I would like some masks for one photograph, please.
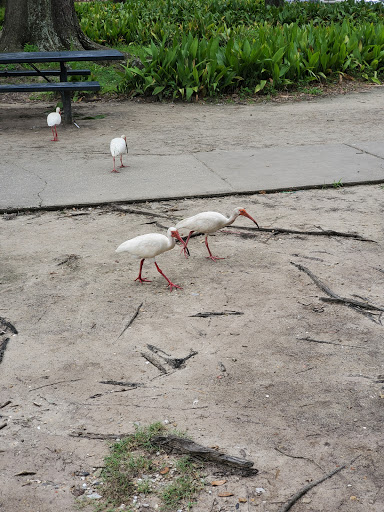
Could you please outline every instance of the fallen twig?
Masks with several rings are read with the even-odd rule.
[[[204,318],[214,316],[233,315],[242,315],[245,313],[237,311],[226,310],[222,312],[205,312],[199,313],[192,315],[189,316],[192,317],[202,317]]]
[[[320,299],[324,302],[343,303],[364,309],[378,311],[384,312],[384,308],[382,307],[376,306],[368,302],[363,302],[352,299],[345,298],[341,297],[320,297]]]
[[[68,254],[70,255],[65,255],[63,259],[57,263],[57,266],[68,264],[68,266],[73,266],[77,265],[77,262],[80,258],[80,256],[75,254]]]
[[[277,447],[274,449],[283,455],[286,456],[290,458],[306,460],[313,463],[323,471],[324,471],[322,467],[312,459],[302,456],[297,456],[289,454],[285,452]]]
[[[1,409],[12,403],[11,400],[7,400],[7,401],[0,405],[0,409]]]
[[[122,336],[122,335],[132,324],[138,315],[141,308],[143,304],[142,302],[137,308],[136,312],[134,314],[131,318],[130,320],[123,330],[120,334],[118,338]]]
[[[155,358],[149,354],[147,354],[142,352],[141,355],[149,362],[157,368],[164,374],[166,374],[168,373],[165,367],[158,361]]]
[[[114,440],[129,436],[130,435],[125,433],[119,434],[103,434],[87,432],[79,431],[74,431],[69,434],[70,437],[79,437],[89,439],[114,439]]]
[[[103,384],[116,385],[125,387],[136,388],[144,385],[141,383],[124,382],[111,380],[107,380],[109,381],[99,381],[99,383]]]
[[[298,337],[297,339],[302,341],[306,341],[311,342],[322,344],[329,344],[334,345],[339,347],[358,348],[365,348],[367,347],[361,346],[345,345],[329,341],[321,340],[316,340],[309,337],[302,337],[304,338]]]
[[[4,340],[0,341],[0,363],[2,362],[4,355],[6,349],[10,338],[5,338]]]
[[[349,464],[345,464],[337,468],[331,472],[319,479],[315,481],[310,483],[305,486],[295,494],[292,497],[288,502],[279,509],[279,512],[288,512],[297,501],[310,490],[324,481],[332,477],[347,467],[347,465],[351,465],[359,456],[353,459]]]
[[[373,322],[381,324],[380,320],[378,321],[374,319],[372,314],[361,310],[363,309],[380,311],[384,311],[384,308],[378,307],[372,304],[358,301],[351,299],[345,298],[338,295],[334,292],[327,286],[316,276],[307,268],[301,265],[294,262],[290,263],[308,275],[320,289],[326,293],[330,298],[324,298],[320,297],[320,300],[328,302],[338,302],[344,304],[361,313],[367,315]]]
[[[254,463],[250,461],[219,452],[211,448],[205,447],[188,439],[171,435],[169,436],[155,436],[151,438],[151,442],[175,451],[188,454],[192,457],[210,462],[222,464],[245,471],[249,474],[254,474],[259,473],[257,469],[253,468]]]
[[[150,344],[147,344],[147,346],[150,350],[158,355],[168,363],[173,369],[177,369],[181,367],[188,359],[198,354],[198,352],[191,349],[190,350],[190,354],[182,358],[173,358],[168,355],[170,354],[168,354],[161,349]],[[160,353],[166,354],[167,357],[164,356]]]
[[[351,238],[362,241],[377,243],[375,240],[367,239],[356,233],[348,233],[340,232],[332,230],[325,230],[315,231],[295,230],[275,227],[271,228],[264,228],[262,227],[258,228],[252,227],[236,226],[236,230],[237,229],[248,231],[263,232],[269,232],[275,235],[282,234],[297,234],[315,236],[331,236],[340,237]]]
[[[67,383],[79,381],[84,379],[78,378],[77,379],[67,380],[60,381],[51,383],[34,388],[30,389],[29,390],[29,391],[33,391],[39,389],[47,387],[52,386],[63,383]]]
[[[0,325],[1,327],[5,327],[9,329],[13,334],[18,334],[18,332],[16,328],[8,321],[5,318],[1,317],[0,318]]]
[[[8,423],[6,422],[2,422],[4,423],[0,424],[0,430],[1,430],[6,427]]]

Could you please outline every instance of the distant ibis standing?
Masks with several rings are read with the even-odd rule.
[[[120,161],[121,163],[120,168],[127,167],[123,164],[122,157],[123,153],[128,153],[128,148],[125,135],[120,136],[122,137],[115,138],[111,140],[110,147],[111,154],[113,158],[113,170],[110,172],[116,172],[114,173],[120,172],[116,170],[115,163],[115,158],[120,155]]]
[[[136,259],[141,259],[139,274],[135,280],[137,280],[141,283],[146,282],[152,282],[146,279],[141,276],[143,264],[145,259],[149,259],[154,262],[158,272],[167,280],[171,292],[173,288],[182,288],[170,281],[161,270],[155,261],[155,257],[158,255],[174,248],[177,239],[181,242],[184,248],[184,242],[175,227],[170,227],[167,231],[166,235],[155,233],[146,234],[138,236],[123,243],[116,249],[116,252],[127,252]]]
[[[57,107],[55,112],[48,114],[47,119],[47,123],[49,127],[51,127],[53,135],[53,139],[50,140],[52,141],[58,141],[58,136],[56,126],[60,125],[61,123],[61,112],[60,107]]]
[[[212,255],[208,243],[208,235],[224,227],[232,224],[238,216],[245,216],[251,220],[259,227],[256,221],[248,214],[244,208],[237,207],[233,211],[232,215],[228,218],[219,213],[210,211],[201,213],[185,219],[176,224],[176,230],[187,230],[190,232],[182,250],[187,258],[187,245],[193,232],[205,234],[205,244],[208,250],[209,254],[208,258],[214,261],[218,259],[224,259]]]

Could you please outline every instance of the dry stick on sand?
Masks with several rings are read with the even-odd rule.
[[[182,358],[175,358],[171,357],[165,352],[161,349],[153,345],[149,344],[147,344],[148,349],[159,356],[160,357],[168,364],[174,369],[177,369],[183,366],[186,361],[190,358],[198,354],[198,352],[192,349],[190,349],[190,354]],[[165,356],[161,355],[165,353]]]
[[[161,373],[165,375],[166,374],[168,373],[165,367],[151,355],[143,352],[141,352],[142,357],[143,357],[149,362],[161,371]]]
[[[192,315],[189,316],[192,317],[200,317],[205,318],[213,316],[217,316],[236,315],[242,315],[245,313],[237,311],[226,310],[222,312],[203,312]]]
[[[350,233],[340,232],[332,230],[324,230],[318,225],[319,231],[313,231],[295,230],[275,227],[269,228],[264,228],[262,227],[258,228],[250,227],[236,226],[235,225],[236,229],[248,231],[263,232],[269,232],[276,235],[281,234],[297,234],[304,235],[317,236],[340,237],[351,238],[362,241],[377,243],[375,240],[368,239],[356,233]],[[247,237],[247,234],[244,235]]]
[[[122,336],[122,335],[132,324],[138,315],[143,304],[142,302],[138,307],[136,311],[128,323],[118,337],[118,338]]]
[[[298,268],[301,271],[305,272],[323,292],[324,292],[331,298],[320,298],[320,300],[327,302],[335,302],[344,304],[361,313],[367,316],[376,323],[381,323],[372,318],[372,313],[365,313],[362,309],[384,312],[384,308],[376,306],[368,302],[363,302],[352,299],[344,298],[340,296],[335,293],[307,268],[297,263],[291,262],[291,264]]]
[[[360,455],[355,458],[348,464],[345,464],[337,468],[331,472],[319,479],[315,481],[310,483],[294,494],[290,500],[284,505],[279,509],[279,512],[288,512],[297,501],[310,490],[324,481],[332,477],[344,469],[349,465],[353,464],[360,456]]]
[[[340,347],[355,348],[359,348],[364,349],[367,347],[355,345],[347,345],[333,342],[329,341],[321,340],[316,340],[309,337],[297,337],[296,339],[301,341],[305,341],[322,344],[327,344],[334,345]]]
[[[259,473],[257,469],[253,468],[254,462],[228,455],[217,451],[211,448],[205,447],[191,440],[171,435],[168,436],[156,436],[151,438],[151,442],[159,445],[170,450],[175,450],[176,452],[188,454],[192,457],[209,462],[223,464],[233,468],[242,470],[251,474]]]

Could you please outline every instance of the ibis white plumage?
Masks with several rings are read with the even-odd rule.
[[[60,107],[57,107],[55,112],[51,112],[47,117],[47,123],[49,127],[51,127],[53,135],[53,139],[50,140],[52,141],[58,141],[58,136],[56,126],[60,125],[61,121],[61,112]]]
[[[218,259],[224,259],[212,255],[208,243],[208,235],[224,227],[232,224],[238,216],[245,216],[251,220],[259,227],[256,221],[248,214],[244,208],[237,207],[233,210],[232,215],[228,218],[217,212],[207,211],[209,212],[203,212],[183,220],[176,224],[176,229],[180,231],[187,230],[190,232],[182,250],[187,258],[187,246],[191,235],[195,232],[205,234],[205,244],[208,250],[209,254],[208,258],[214,261]]]
[[[115,162],[115,158],[120,155],[120,161],[121,163],[120,168],[127,167],[123,164],[122,157],[123,153],[128,153],[128,146],[126,141],[126,137],[127,136],[123,135],[120,137],[118,137],[111,140],[110,147],[111,154],[113,158],[113,170],[110,172],[120,172],[116,170]]]
[[[127,252],[136,259],[140,259],[140,268],[138,277],[134,280],[138,280],[141,283],[150,281],[142,277],[142,268],[145,259],[149,259],[154,262],[158,271],[167,281],[171,292],[173,288],[181,288],[181,287],[171,282],[160,269],[155,260],[156,256],[174,248],[177,238],[184,247],[184,242],[175,227],[170,227],[167,231],[166,235],[155,233],[146,234],[138,236],[123,243],[116,249],[116,252]]]

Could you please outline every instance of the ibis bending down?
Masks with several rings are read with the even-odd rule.
[[[58,136],[56,126],[61,124],[61,112],[60,107],[57,107],[55,112],[48,114],[47,119],[47,123],[49,127],[51,127],[53,135],[53,139],[50,140],[52,141],[58,141]]]
[[[140,260],[140,268],[138,277],[134,280],[138,280],[141,283],[150,281],[142,277],[142,267],[145,259],[151,259],[155,264],[158,271],[167,281],[171,292],[173,288],[182,288],[170,281],[161,270],[155,261],[155,257],[160,254],[174,248],[176,242],[176,238],[181,242],[184,248],[184,242],[175,227],[170,227],[167,231],[166,235],[155,233],[146,234],[138,236],[123,243],[116,249],[116,252],[127,252],[135,258]]]
[[[238,216],[245,216],[251,220],[259,227],[256,221],[248,214],[244,208],[238,208],[240,207],[234,209],[232,215],[228,218],[219,213],[210,211],[201,213],[185,219],[176,224],[176,230],[187,230],[190,232],[182,250],[187,258],[187,245],[193,232],[205,234],[205,244],[208,250],[209,254],[208,258],[214,261],[218,259],[224,259],[212,255],[208,243],[208,235],[224,227],[232,224]]]
[[[125,135],[120,136],[122,137],[115,138],[111,140],[110,147],[111,154],[113,158],[113,170],[110,172],[116,172],[114,173],[120,172],[116,170],[115,163],[115,158],[120,155],[120,161],[121,163],[120,168],[127,167],[123,164],[122,157],[123,153],[128,153],[128,148]]]

